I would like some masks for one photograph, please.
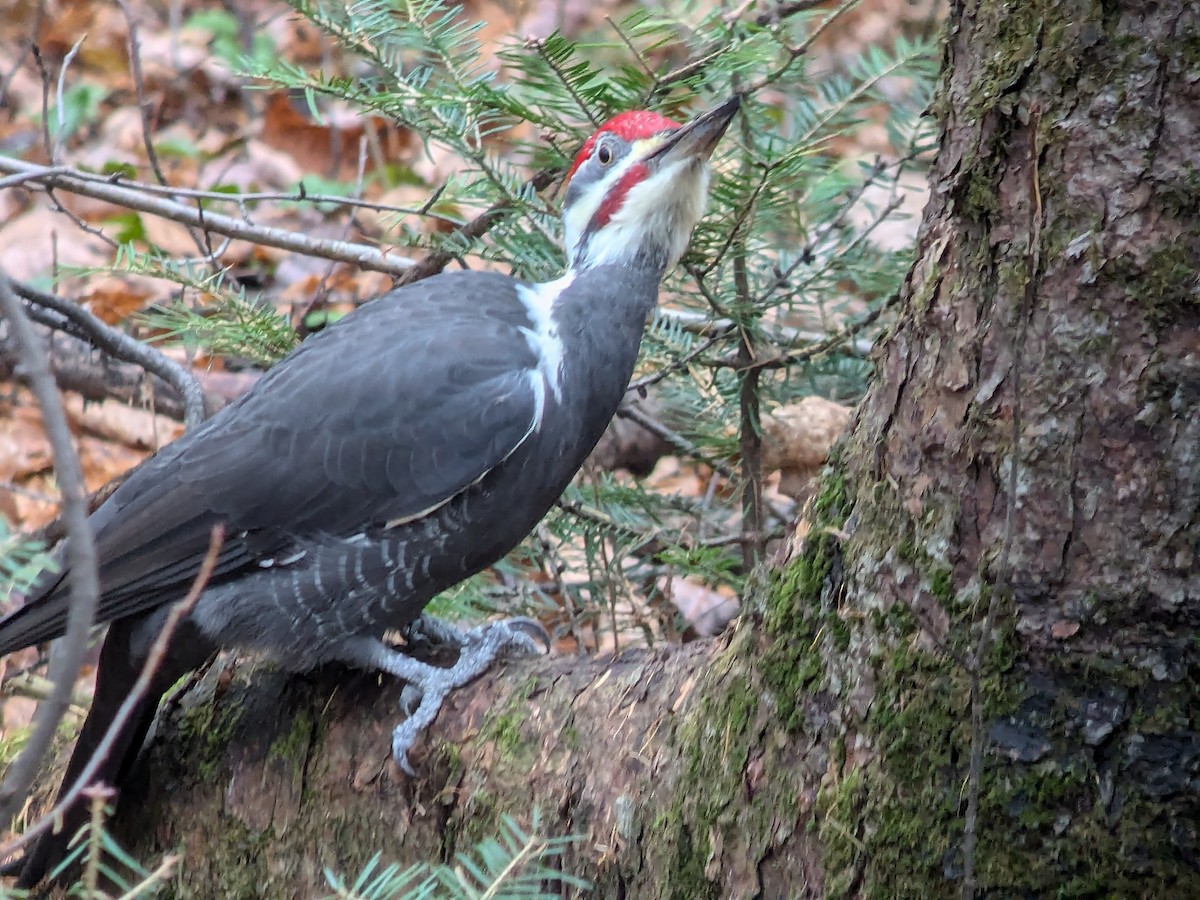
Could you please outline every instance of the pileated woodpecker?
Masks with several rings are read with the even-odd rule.
[[[706,202],[710,155],[739,106],[736,97],[683,126],[652,112],[623,112],[586,141],[570,171],[563,212],[568,270],[557,280],[535,285],[497,273],[460,271],[432,277],[382,296],[307,341],[268,372],[247,395],[165,448],[130,476],[91,517],[102,585],[97,620],[111,623],[101,652],[94,700],[65,775],[63,791],[85,766],[138,675],[171,605],[186,594],[205,555],[214,524],[226,533],[213,575],[173,640],[152,688],[102,764],[96,780],[118,785],[136,756],[164,690],[220,648],[261,649],[292,669],[305,670],[331,660],[390,673],[408,682],[419,702],[393,735],[393,754],[407,770],[407,751],[449,692],[479,675],[503,648],[535,650],[539,625],[520,619],[492,623],[458,636],[459,660],[450,669],[423,664],[383,641],[386,630],[409,628],[443,640],[457,633],[420,615],[432,596],[492,564],[519,543],[559,497],[601,436],[623,398],[662,276],[680,258]],[[45,575],[22,608],[0,623],[0,655],[60,636],[65,630],[69,595],[66,572]],[[45,836],[21,862],[20,885],[31,886],[60,858],[83,813],[81,805],[61,834]]]

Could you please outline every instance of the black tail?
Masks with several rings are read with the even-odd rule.
[[[144,620],[137,618],[119,620],[111,624],[100,654],[94,700],[75,744],[59,793],[59,798],[74,785],[83,770],[96,753],[119,709],[133,689],[145,661],[132,653],[131,638]],[[176,681],[206,658],[207,652],[197,658],[197,652],[180,652],[182,647],[195,642],[177,635],[150,685],[118,733],[90,783],[101,783],[120,788],[137,757],[162,696]],[[90,816],[88,798],[80,798],[65,816],[61,830],[44,834],[20,862],[19,887],[30,888],[38,884],[67,854],[70,841]]]

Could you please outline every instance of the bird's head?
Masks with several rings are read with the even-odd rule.
[[[563,211],[566,252],[570,269],[579,270],[603,264],[636,265],[666,270],[679,259],[704,208],[709,180],[709,157],[740,105],[736,96],[684,125],[647,110],[624,112],[607,121],[583,146],[571,167]]]

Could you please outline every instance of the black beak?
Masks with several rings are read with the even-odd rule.
[[[734,95],[717,107],[702,114],[670,134],[663,145],[655,150],[648,158],[656,167],[691,158],[708,158],[724,134],[740,106],[740,96]]]

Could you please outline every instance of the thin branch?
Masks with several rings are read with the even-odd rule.
[[[661,308],[657,311],[659,316],[671,320],[680,328],[694,334],[706,334],[714,328],[725,334],[735,329],[737,325],[732,320],[723,318],[713,319],[703,313],[694,311]],[[829,338],[829,334],[802,330],[788,327],[781,327],[772,330],[769,336],[775,341],[790,346],[820,344]],[[858,356],[869,356],[875,343],[870,340],[860,339],[853,342],[846,351]]]
[[[130,62],[130,68],[134,83],[136,103],[141,123],[141,129],[144,147],[150,167],[160,184],[166,187],[167,181],[162,169],[153,143],[140,56],[140,44],[136,19],[126,0],[116,0],[126,20],[128,31],[127,43]],[[202,257],[208,257],[216,265],[216,256],[206,233],[202,236],[188,228],[188,232]],[[196,204],[202,215],[204,211]]]
[[[790,0],[790,2],[780,3],[758,15],[755,19],[755,24],[761,27],[781,24],[783,20],[795,14],[822,6],[827,0]]]
[[[206,416],[203,390],[190,372],[158,351],[110,326],[83,308],[63,299],[14,281],[12,287],[16,294],[28,301],[57,313],[79,328],[74,333],[115,358],[136,364],[157,376],[176,389],[183,401],[185,410],[184,419],[185,426],[190,429],[203,421]]]
[[[60,157],[66,129],[65,124],[65,108],[64,95],[65,77],[70,64],[74,59],[88,35],[84,34],[80,36],[65,57],[60,66],[56,89],[56,113],[57,131],[50,155],[51,162],[57,164]]]
[[[634,406],[622,405],[615,415],[635,423],[670,444],[686,455],[708,466],[731,480],[736,480],[738,476],[735,470],[726,463],[713,458],[701,447]]]
[[[832,350],[850,341],[860,332],[875,322],[881,316],[883,311],[891,307],[897,301],[898,297],[894,295],[866,315],[842,329],[807,347],[794,351],[763,359],[745,360],[741,354],[704,363],[712,368],[731,368],[741,371],[761,371],[788,367],[814,358]]]
[[[98,184],[72,174],[48,174],[51,168],[0,156],[0,173],[37,173],[36,182],[157,216],[231,237],[285,250],[350,263],[360,268],[396,276],[404,275],[417,266],[412,260],[390,255],[366,245],[340,241],[319,239],[278,228],[254,225],[220,214],[204,213],[170,200],[144,196],[142,192],[115,184]],[[435,271],[445,265],[443,260]],[[488,229],[478,228],[480,234]]]
[[[233,203],[243,208],[248,203],[266,201],[308,203],[316,205],[334,205],[354,209],[358,208],[400,215],[411,215],[428,218],[451,227],[458,227],[464,225],[464,220],[431,211],[448,186],[444,181],[419,208],[400,206],[370,201],[355,197],[308,193],[302,181],[295,192],[251,192],[237,193],[170,186],[166,187],[149,183],[125,179],[119,174],[103,176],[77,170],[65,169],[79,179],[102,184],[115,184],[146,193],[171,197],[193,198],[212,202]]]
[[[55,805],[19,836],[0,847],[0,859],[6,859],[30,843],[60,819],[89,785],[96,772],[107,756],[117,738],[148,691],[154,676],[159,669],[178,625],[191,610],[212,575],[224,537],[224,527],[219,523],[213,526],[207,551],[188,593],[181,601],[173,604],[163,625],[149,651],[137,679],[116,713],[88,762],[72,786],[60,795]]]
[[[119,244],[100,229],[88,223],[72,210],[61,203],[50,186],[45,186],[45,193],[55,211],[64,215],[71,220],[74,225],[82,231],[97,238],[115,250],[119,249]]]
[[[167,181],[162,171],[151,136],[151,125],[148,114],[143,75],[140,57],[140,45],[136,20],[126,0],[116,0],[127,22],[128,34],[127,44],[130,60],[130,68],[134,83],[137,108],[141,122],[143,143],[149,165],[160,184],[165,186]]]
[[[87,521],[86,490],[81,465],[72,443],[66,417],[41,344],[6,274],[0,271],[0,306],[20,345],[26,375],[40,406],[47,437],[53,450],[55,475],[61,491],[63,512],[70,537],[66,549],[69,566],[70,605],[65,634],[50,666],[49,677],[54,683],[54,693],[48,701],[39,705],[34,717],[33,732],[0,786],[0,822],[9,822],[24,799],[51,744],[63,715],[68,707],[87,643],[100,592],[93,538]]]
[[[643,392],[646,388],[660,382],[674,373],[686,368],[714,345],[726,337],[735,328],[730,321],[722,324],[716,323],[711,324],[709,330],[715,332],[687,353],[650,375],[634,380],[626,390],[626,395]]]
[[[29,181],[36,181],[42,177],[42,173],[23,173],[0,178],[0,189],[10,188],[18,186]],[[72,171],[68,166],[54,166],[48,168],[47,173],[53,175],[68,173]]]
[[[50,78],[49,70],[37,44],[35,34],[32,39],[31,51],[39,76],[41,87],[41,122],[42,140],[47,157],[53,162],[53,144],[50,132],[49,100]]]

